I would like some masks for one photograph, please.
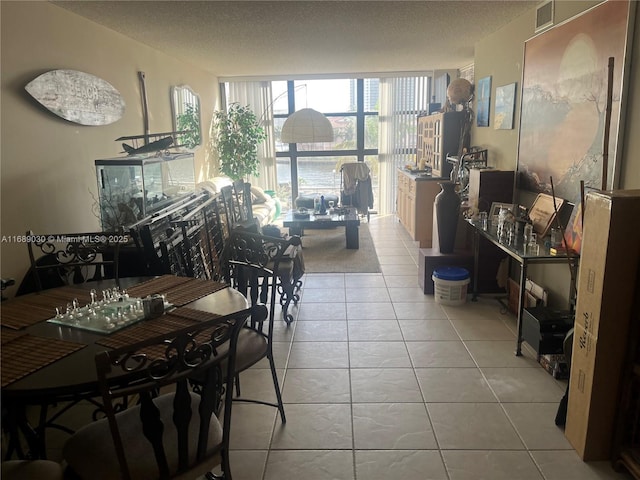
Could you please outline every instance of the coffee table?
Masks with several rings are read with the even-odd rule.
[[[341,226],[345,227],[346,249],[359,249],[359,228],[360,222],[359,217],[355,208],[345,208],[343,214],[330,213],[326,215],[319,215],[311,213],[307,216],[300,216],[296,214],[297,210],[291,210],[286,214],[282,225],[289,228],[289,234],[302,236],[305,228],[328,228]]]

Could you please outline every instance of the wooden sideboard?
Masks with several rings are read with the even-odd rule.
[[[398,219],[409,233],[412,239],[419,242],[420,248],[427,248],[432,246],[433,224],[433,206],[436,195],[441,191],[439,183],[443,178],[423,177],[398,169],[397,210]]]

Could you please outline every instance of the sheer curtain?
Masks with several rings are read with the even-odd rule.
[[[380,193],[379,214],[387,214],[396,212],[397,169],[408,163],[415,164],[415,158],[417,135],[417,114],[427,110],[430,96],[431,76],[413,76],[415,77],[380,78],[379,142],[378,156],[380,171],[379,189]]]
[[[227,84],[227,105],[236,102],[243,106],[249,106],[258,118],[267,135],[267,139],[258,148],[258,156],[260,160],[259,177],[250,176],[249,180],[252,184],[268,190],[275,190],[277,186],[276,155],[275,144],[272,90],[270,81],[256,81],[254,82],[231,82]]]

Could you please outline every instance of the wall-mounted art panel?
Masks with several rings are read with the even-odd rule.
[[[516,82],[496,88],[495,112],[494,127],[496,129],[513,129],[516,85]]]
[[[476,95],[477,101],[476,112],[477,126],[480,127],[484,127],[489,126],[491,91],[491,75],[478,80],[476,88]]]
[[[43,106],[56,115],[66,120],[83,125],[94,126],[111,124],[121,118],[125,110],[125,103],[120,93],[108,82],[98,77],[84,72],[73,70],[52,70],[37,77],[25,86],[26,91]]]

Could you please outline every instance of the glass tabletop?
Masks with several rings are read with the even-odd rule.
[[[514,234],[510,240],[506,234],[502,239],[498,237],[497,226],[488,225],[487,229],[483,229],[479,222],[471,219],[466,220],[479,234],[487,239],[507,253],[521,260],[536,261],[544,261],[565,260],[568,258],[576,258],[580,256],[574,252],[568,255],[564,252],[553,253],[550,247],[544,243],[540,241],[536,243],[536,248],[530,248],[524,243],[522,234]]]

